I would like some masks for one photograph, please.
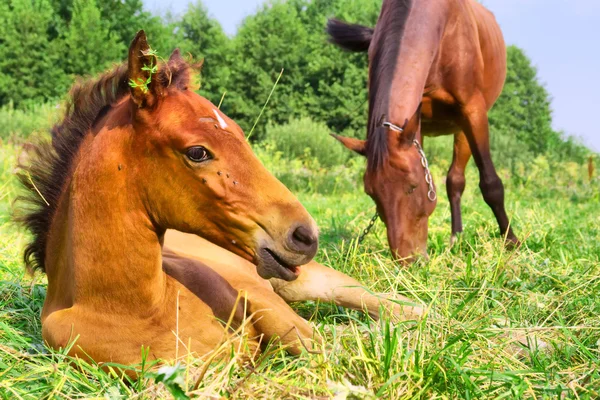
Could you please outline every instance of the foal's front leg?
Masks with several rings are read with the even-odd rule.
[[[308,264],[302,266],[299,276],[296,280],[289,282],[278,279],[271,279],[270,281],[276,293],[283,298],[286,302],[305,301],[309,300],[316,301],[332,302],[339,306],[368,312],[375,319],[379,318],[381,308],[386,313],[390,313],[399,319],[404,320],[418,319],[424,314],[424,310],[413,301],[403,296],[398,295],[393,297],[397,302],[391,301],[385,297],[372,294],[358,281],[336,270],[313,261]]]

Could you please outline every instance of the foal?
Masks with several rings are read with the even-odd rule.
[[[130,45],[128,62],[92,81],[75,84],[64,120],[52,129],[52,142],[33,146],[19,177],[29,192],[23,221],[34,237],[24,252],[27,265],[47,273],[48,289],[41,317],[43,338],[53,349],[64,348],[76,340],[69,353],[101,362],[136,363],[141,360],[141,346],[149,347],[150,358],[172,359],[189,352],[201,356],[211,353],[232,333],[230,327],[240,327],[252,352],[263,342],[277,337],[294,355],[311,344],[313,329],[282,300],[324,299],[355,308],[366,308],[375,316],[380,306],[412,318],[419,308],[403,307],[368,294],[357,281],[310,261],[318,249],[316,223],[293,195],[265,169],[252,152],[240,128],[205,99],[190,89],[191,69],[176,50],[166,63],[158,63],[141,30]]]

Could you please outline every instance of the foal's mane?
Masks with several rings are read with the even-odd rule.
[[[91,133],[91,129],[97,121],[109,111],[111,107],[130,94],[128,68],[126,63],[117,66],[94,79],[80,80],[73,85],[66,103],[63,119],[51,128],[51,140],[46,139],[34,144],[25,145],[25,164],[19,163],[17,176],[26,193],[16,199],[19,204],[16,218],[33,236],[24,251],[24,260],[27,268],[31,271],[38,269],[45,272],[45,266],[47,237],[62,193],[72,173],[74,159],[84,138]],[[190,81],[192,72],[197,66],[188,64],[176,51],[168,63],[161,63],[159,70],[151,79],[157,79],[163,87],[173,86],[182,90],[186,89]]]
[[[380,118],[388,113],[390,94],[405,27],[414,0],[395,0],[387,1],[383,8],[377,24],[377,29],[383,30],[377,34],[379,41],[370,43],[373,53],[369,70],[369,112],[367,130],[367,139],[368,169],[372,171],[376,170],[384,163],[388,156],[388,149],[387,130],[381,126]]]

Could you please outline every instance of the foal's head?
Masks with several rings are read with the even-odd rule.
[[[297,266],[309,262],[318,250],[318,235],[315,222],[295,197],[274,177],[264,167],[253,153],[240,127],[208,101],[189,88],[190,68],[176,50],[166,63],[158,63],[147,43],[145,34],[141,30],[132,43],[129,51],[128,68],[131,95],[129,101],[121,104],[107,117],[117,123],[121,110],[131,121],[133,132],[127,158],[135,176],[134,182],[152,222],[159,232],[172,229],[199,235],[255,263],[262,278],[276,277],[292,281],[297,275]]]

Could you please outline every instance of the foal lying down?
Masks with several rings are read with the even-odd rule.
[[[28,192],[22,220],[34,238],[24,251],[27,265],[47,273],[48,289],[41,317],[43,338],[53,349],[65,348],[74,341],[69,354],[98,361],[126,364],[140,363],[142,346],[149,348],[149,357],[170,360],[191,352],[199,356],[210,355],[227,338],[236,343],[247,343],[251,351],[259,351],[261,343],[277,338],[293,355],[314,344],[311,326],[288,306],[285,301],[322,299],[377,315],[381,305],[400,317],[415,318],[421,311],[417,308],[405,308],[367,293],[356,280],[311,261],[318,248],[316,223],[292,194],[264,168],[253,153],[240,128],[213,105],[190,89],[192,69],[176,50],[167,62],[158,63],[141,30],[130,45],[128,63],[117,67],[93,81],[80,82],[73,87],[64,119],[52,129],[52,141],[32,146],[19,177]]]

